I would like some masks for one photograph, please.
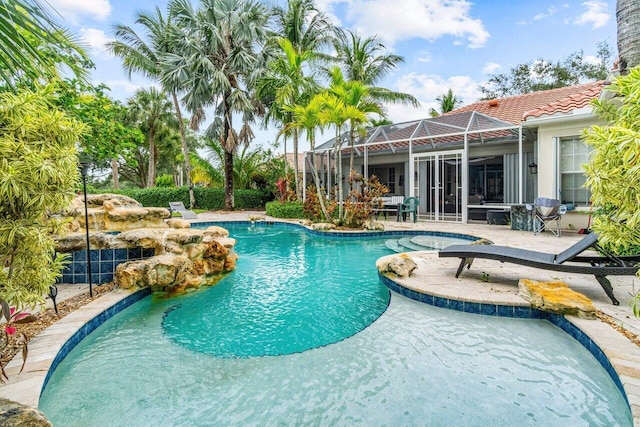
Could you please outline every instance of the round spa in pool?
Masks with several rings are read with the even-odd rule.
[[[630,411],[623,395],[596,359],[573,338],[546,320],[520,319],[478,315],[434,307],[390,292],[378,279],[374,261],[391,252],[385,243],[394,235],[380,234],[334,236],[311,233],[301,227],[277,224],[224,223],[237,242],[238,267],[215,286],[175,298],[146,297],[112,317],[71,350],[50,377],[38,405],[55,426],[205,425],[491,425],[632,425]],[[456,236],[440,235],[443,244],[454,243]]]

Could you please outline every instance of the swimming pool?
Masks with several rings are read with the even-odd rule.
[[[374,425],[484,425],[499,420],[500,424],[579,425],[631,425],[629,409],[612,380],[593,357],[574,340],[547,321],[498,318],[451,311],[418,303],[395,294],[388,300],[388,292],[377,280],[374,264],[377,257],[390,253],[381,239],[320,238],[294,227],[266,226],[257,230],[246,225],[226,226],[238,238],[239,268],[214,287],[170,301],[146,298],[113,317],[81,342],[56,369],[41,397],[40,407],[55,425],[247,425],[353,424]],[[300,271],[315,266],[323,276],[345,275],[335,282],[351,287],[355,278],[362,279],[366,299],[382,299],[383,311],[359,330],[332,344],[308,345],[309,350],[293,349],[278,356],[242,354],[214,354],[208,351],[211,335],[225,326],[225,321],[188,339],[178,333],[190,322],[207,316],[201,311],[218,303],[205,303],[239,286],[241,276],[264,269],[270,280],[261,280],[257,294],[248,293],[234,302],[231,296],[225,301],[232,308],[252,297],[277,309],[281,284],[289,275],[271,274],[282,265],[282,258],[274,256],[275,240],[286,240],[282,234],[291,234],[305,249],[288,251],[296,266],[290,274],[300,277]],[[349,240],[367,249],[356,252],[356,258],[331,256],[337,248],[349,246]],[[331,261],[344,260],[339,272]],[[199,339],[208,344],[200,347],[192,342]],[[261,238],[251,240],[249,234],[261,233]],[[330,305],[315,311],[333,312]],[[297,333],[306,326],[297,325],[292,332]],[[353,268],[364,265],[364,274]],[[180,319],[168,317],[181,311]],[[269,268],[267,261],[277,262]],[[175,322],[173,330],[167,322]]]

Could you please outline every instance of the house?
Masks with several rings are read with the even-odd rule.
[[[506,209],[511,206],[531,202],[538,196],[560,198],[579,207],[588,206],[589,193],[582,185],[585,179],[581,166],[588,161],[589,147],[581,141],[582,130],[601,121],[593,114],[590,102],[599,96],[608,82],[599,81],[579,85],[479,102],[465,106],[441,116],[371,128],[351,146],[346,131],[339,139],[333,138],[316,148],[322,164],[333,164],[337,157],[342,163],[345,176],[348,171],[350,158],[353,153],[355,169],[366,175],[375,175],[389,188],[389,195],[416,196],[420,198],[419,219],[426,220],[466,222],[470,219],[484,218],[486,208]],[[335,174],[324,172],[322,178],[329,188],[335,185]]]

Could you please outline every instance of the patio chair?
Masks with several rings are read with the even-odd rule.
[[[452,245],[439,251],[439,257],[456,257],[462,259],[454,277],[459,277],[465,265],[470,268],[474,258],[489,259],[548,270],[580,274],[594,275],[614,305],[620,305],[614,295],[612,286],[606,275],[635,275],[640,266],[640,255],[624,257],[619,257],[609,254],[597,245],[598,237],[596,233],[591,233],[560,253],[555,254],[495,245]],[[578,256],[590,247],[598,249],[604,256]]]
[[[413,222],[415,223],[417,219],[417,214],[419,203],[419,199],[416,197],[410,197],[405,199],[402,203],[398,205],[397,216],[397,221],[399,222],[401,217],[403,221],[406,219],[407,214],[413,214]]]
[[[169,208],[170,212],[176,212],[180,214],[183,219],[197,219],[198,217],[196,213],[194,211],[186,209],[183,203],[184,202],[169,202]]]
[[[561,201],[557,199],[539,197],[534,200],[533,205],[527,203],[526,208],[529,212],[532,218],[532,223],[533,233],[536,234],[541,232],[547,229],[558,237],[561,237],[561,218],[567,211],[566,205],[561,204]]]

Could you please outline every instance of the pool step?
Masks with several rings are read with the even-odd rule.
[[[404,252],[424,250],[433,250],[436,248],[419,244],[413,243],[410,236],[407,237],[388,239],[385,242],[385,246],[395,252],[399,253]]]
[[[424,245],[417,244],[412,242],[412,236],[404,236],[406,237],[399,238],[397,241],[400,246],[402,246],[407,249],[413,251],[428,250],[432,249],[432,248],[424,246]]]
[[[398,239],[387,239],[385,242],[385,246],[389,249],[393,251],[399,253],[408,251],[406,250],[408,249],[398,244]]]

